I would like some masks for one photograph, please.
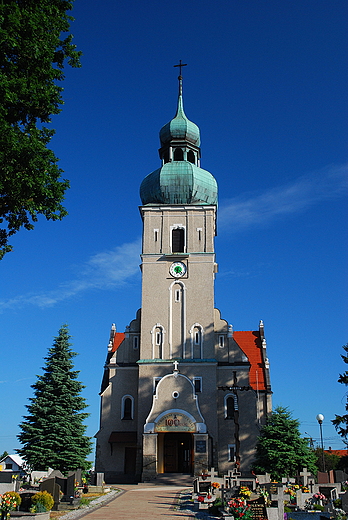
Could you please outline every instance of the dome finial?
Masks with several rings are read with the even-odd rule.
[[[180,61],[179,59],[179,64],[173,66],[175,67],[179,67],[180,68],[179,77],[178,75],[179,85],[179,99],[182,95],[182,68],[183,66],[187,66],[187,64],[183,64],[181,59]]]

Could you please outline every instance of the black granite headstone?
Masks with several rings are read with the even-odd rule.
[[[259,497],[258,499],[247,501],[247,503],[250,507],[252,515],[253,520],[268,520],[267,511],[265,501],[263,497]]]

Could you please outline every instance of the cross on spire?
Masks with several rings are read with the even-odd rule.
[[[182,77],[182,68],[183,66],[187,66],[187,64],[182,63],[182,60],[179,60],[179,64],[173,66],[176,67],[180,67],[180,71],[179,76],[180,80]]]

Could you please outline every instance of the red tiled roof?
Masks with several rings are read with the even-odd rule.
[[[113,342],[113,346],[111,352],[114,353],[119,347],[125,338],[125,333],[120,333],[116,332],[114,336]]]
[[[234,331],[233,338],[248,358],[251,365],[249,375],[249,385],[255,390],[266,390],[266,381],[264,364],[262,358],[262,352],[260,335],[259,331]]]
[[[338,455],[340,457],[347,456],[348,454],[348,450],[346,449],[339,450],[335,450],[329,449],[330,450],[325,450],[324,449],[325,453]]]

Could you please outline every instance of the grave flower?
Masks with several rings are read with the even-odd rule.
[[[205,502],[204,501],[204,496],[200,495],[199,497],[198,495],[197,501],[201,503]]]
[[[0,509],[2,514],[2,518],[9,518],[10,516],[10,511],[13,510],[17,509],[21,502],[21,499],[18,493],[14,492],[6,492],[2,495],[0,495],[1,502],[0,505]]]
[[[239,492],[239,494],[241,497],[250,498],[251,494],[251,492],[249,488],[245,486],[241,486]]]
[[[216,489],[220,488],[220,484],[217,482],[213,482],[212,484],[212,488],[215,489]]]
[[[235,498],[229,501],[228,502],[229,512],[233,515],[236,520],[240,519],[245,520],[251,520],[252,518],[252,514],[250,506],[246,504],[246,503],[245,499],[241,498]]]

